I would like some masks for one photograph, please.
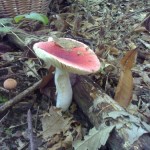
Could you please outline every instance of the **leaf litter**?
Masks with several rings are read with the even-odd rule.
[[[117,86],[123,87],[123,81],[127,81],[131,83],[126,94],[122,87],[119,95],[126,95],[127,100],[121,100],[126,106],[130,103],[127,109],[130,112],[140,116],[144,121],[149,123],[150,118],[149,111],[149,99],[150,93],[148,92],[150,87],[149,79],[150,75],[150,69],[149,62],[150,58],[149,51],[149,19],[147,8],[149,2],[137,1],[132,2],[128,1],[108,1],[96,0],[92,1],[90,0],[84,1],[80,0],[74,1],[69,0],[66,2],[62,1],[58,2],[51,1],[50,14],[49,18],[50,23],[48,28],[40,24],[38,29],[31,22],[27,21],[24,24],[14,25],[11,20],[3,20],[0,25],[1,39],[5,41],[4,37],[8,34],[12,34],[11,30],[24,39],[20,35],[27,33],[28,37],[24,41],[24,45],[32,46],[34,40],[38,41],[46,39],[50,36],[63,37],[70,37],[85,43],[98,54],[99,58],[104,61],[103,70],[90,77],[95,81],[112,97],[116,94],[115,90]],[[40,95],[40,90],[30,95],[23,99],[26,103],[21,102],[11,110],[14,113],[8,113],[1,121],[0,134],[1,140],[0,145],[0,149],[26,149],[29,145],[29,140],[25,135],[27,120],[26,122],[27,109],[32,108],[34,133],[40,142],[36,144],[38,148],[52,149],[67,148],[71,147],[73,139],[77,139],[78,143],[75,147],[78,149],[78,145],[85,147],[90,146],[90,139],[96,143],[94,147],[98,148],[102,145],[105,144],[114,127],[106,128],[106,130],[97,130],[93,128],[89,131],[89,135],[85,136],[91,126],[86,124],[86,132],[81,132],[87,121],[83,123],[81,117],[77,122],[70,119],[70,115],[65,118],[56,111],[52,112],[49,109],[54,101],[50,102],[49,100],[55,100],[55,93],[49,94],[48,96]],[[3,98],[2,103],[9,98],[8,93],[3,90],[3,80],[10,77],[16,78],[19,83],[17,89],[13,91],[13,95],[17,95],[28,87],[36,82],[39,78],[39,69],[46,67],[38,63],[34,55],[30,53],[28,49],[18,47],[18,45],[14,45],[10,42],[5,45],[10,45],[12,54],[10,55],[8,51],[4,51],[0,44],[0,86],[1,98]],[[120,59],[131,50],[131,43],[133,43],[137,48],[138,53],[136,63],[133,67],[132,65],[135,60],[135,57],[127,57],[125,71],[119,74],[120,65],[124,66],[124,64],[120,63]],[[48,93],[54,89],[52,82],[49,86],[51,86],[47,92]],[[66,48],[63,43],[56,40],[61,47]],[[67,50],[77,45],[72,44],[67,46]],[[141,131],[138,127],[136,127],[134,132]],[[46,131],[42,138],[40,136],[44,130]],[[95,137],[103,137],[104,133],[106,136],[100,139]],[[83,141],[78,141],[82,138],[86,139]],[[80,111],[79,116],[84,116]],[[131,66],[126,65],[129,61]],[[37,39],[34,34],[40,37]],[[17,50],[17,56],[14,54]],[[57,124],[57,120],[61,125]],[[5,29],[3,25],[7,26]],[[24,68],[26,62],[28,63]],[[81,122],[82,126],[78,123]],[[109,117],[114,117],[115,115]]]

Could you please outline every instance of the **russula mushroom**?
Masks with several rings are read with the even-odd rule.
[[[94,52],[86,45],[78,41],[68,38],[59,38],[59,42],[57,44],[57,41],[50,38],[49,41],[45,42],[39,42],[34,44],[33,48],[37,56],[44,61],[48,66],[49,63],[49,66],[52,65],[56,67],[55,74],[55,82],[57,94],[56,105],[56,107],[60,108],[64,111],[66,111],[69,107],[71,103],[72,99],[72,89],[69,76],[69,73],[73,73],[81,75],[85,75],[90,74],[97,72],[100,68],[100,64],[99,60]],[[64,46],[60,45],[60,43],[64,43]],[[67,44],[65,46],[64,42],[65,43]]]
[[[4,88],[8,90],[12,90],[16,88],[17,85],[17,81],[15,79],[9,78],[5,80],[3,84]]]

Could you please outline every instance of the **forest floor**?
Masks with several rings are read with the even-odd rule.
[[[31,93],[23,96],[21,101],[2,112],[0,107],[0,150],[19,150],[30,149],[29,146],[32,142],[36,149],[42,150],[47,149],[51,150],[60,149],[71,149],[72,142],[77,139],[83,138],[92,126],[87,117],[78,106],[75,101],[73,101],[68,111],[64,113],[54,108],[56,95],[55,94],[55,86],[53,82],[53,76],[49,70],[51,80],[49,81],[48,85],[41,85],[38,89],[39,81],[49,72],[46,68],[33,53],[32,47],[35,42],[39,41],[39,39],[44,40],[48,37],[52,36],[73,38],[86,44],[96,53],[101,63],[101,68],[99,72],[89,77],[101,87],[108,95],[117,100],[117,97],[122,97],[122,93],[124,93],[126,102],[120,102],[122,106],[130,104],[128,107],[129,112],[139,112],[144,116],[143,120],[150,124],[150,117],[150,6],[150,1],[146,0],[137,0],[133,1],[123,0],[115,1],[103,0],[86,0],[66,1],[60,0],[62,1],[51,1],[50,8],[48,13],[49,21],[49,25],[44,25],[36,21],[30,20],[25,20],[17,24],[9,22],[9,19],[4,20],[8,23],[0,23],[0,78],[0,105],[1,107],[11,99],[18,97],[18,95],[24,93],[24,90],[30,88]],[[17,81],[17,88],[10,90],[5,89],[3,85],[5,80],[11,77]],[[28,46],[23,46],[23,44],[15,44],[15,38],[19,32],[24,34]],[[120,77],[122,67],[125,67],[132,71],[132,77],[124,73],[122,80]],[[3,27],[8,25],[13,28],[10,33],[1,32]],[[128,85],[132,86],[126,91],[122,86],[124,79]],[[120,88],[120,93],[116,93],[116,89]],[[128,65],[122,63],[126,60]],[[32,36],[38,36],[37,40]],[[47,78],[43,80],[47,83]],[[33,142],[30,141],[33,136]],[[128,68],[130,64],[132,67]]]

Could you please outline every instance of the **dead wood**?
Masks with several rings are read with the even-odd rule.
[[[28,133],[30,141],[30,148],[31,150],[35,150],[35,145],[33,137],[33,132],[32,121],[32,117],[30,109],[29,108],[27,115],[28,129]]]
[[[80,76],[81,77],[78,77],[77,81],[73,88],[74,94],[74,99],[82,110],[84,114],[88,117],[91,123],[97,128],[101,127],[102,124],[107,126],[111,125],[115,125],[115,128],[111,133],[106,145],[105,149],[116,150],[120,149],[123,150],[131,150],[135,149],[135,148],[140,150],[144,149],[145,150],[149,149],[150,141],[150,135],[148,130],[149,130],[139,118],[133,115],[128,113],[126,110],[121,107],[109,96],[104,92],[102,90],[99,86],[90,79],[88,77],[84,77]],[[141,130],[140,132],[138,131]],[[138,134],[136,133],[139,132]]]

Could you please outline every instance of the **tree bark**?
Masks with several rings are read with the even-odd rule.
[[[149,135],[150,126],[140,120],[140,118],[128,113],[125,109],[120,106],[109,96],[95,83],[89,78],[87,77],[78,76],[75,84],[73,88],[74,95],[74,99],[79,106],[82,110],[84,114],[88,117],[91,123],[98,129],[99,127],[104,128],[100,126],[105,123],[107,127],[108,126],[111,125],[115,125],[115,128],[111,133],[108,139],[106,145],[101,149],[106,150],[119,150],[117,149],[124,150],[136,150],[134,149],[142,150],[146,150],[150,149],[149,147],[150,143],[150,133]]]

